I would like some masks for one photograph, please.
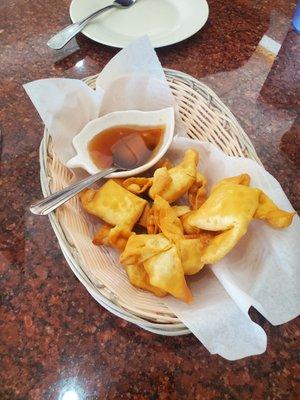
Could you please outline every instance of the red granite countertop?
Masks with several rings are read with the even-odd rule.
[[[0,339],[1,347],[0,400],[49,399],[63,399],[63,393],[69,390],[76,390],[79,399],[179,399],[237,399],[297,399],[296,377],[299,372],[299,344],[299,322],[295,320],[275,328],[254,310],[250,313],[268,334],[268,345],[265,354],[233,362],[227,361],[216,355],[211,355],[192,335],[176,338],[157,336],[142,330],[112,315],[95,302],[75,277],[65,261],[47,218],[35,217],[28,212],[28,206],[33,199],[41,196],[39,177],[38,147],[43,131],[42,123],[22,88],[23,83],[46,77],[64,77],[81,78],[99,72],[117,50],[93,42],[81,35],[64,50],[54,53],[44,44],[52,34],[69,23],[68,10],[69,1],[11,0],[0,4],[0,105],[0,119],[2,133],[1,162],[1,286]],[[200,32],[182,43],[158,50],[158,54],[164,67],[182,70],[209,84],[232,110],[252,140],[265,166],[279,181],[296,209],[300,208],[300,190],[299,169],[300,165],[299,108],[296,80],[299,69],[296,55],[300,50],[300,38],[289,29],[295,2],[286,0],[208,0],[210,7],[209,21]],[[280,50],[277,56],[259,44],[264,34],[272,39]]]

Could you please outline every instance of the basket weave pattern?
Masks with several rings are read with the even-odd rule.
[[[87,270],[83,264],[82,249],[77,248],[72,239],[68,234],[66,228],[68,212],[78,213],[76,220],[76,229],[82,231],[90,241],[86,220],[79,213],[80,207],[78,198],[74,198],[65,205],[50,215],[50,220],[66,260],[77,277],[81,281],[92,296],[109,311],[149,331],[164,335],[175,336],[189,333],[189,331],[171,311],[160,300],[150,301],[147,294],[138,307],[130,301],[130,297],[118,296],[117,290],[112,291],[92,273],[93,269]],[[195,140],[211,142],[228,155],[251,158],[260,164],[261,163],[250,140],[233,115],[212,90],[205,85],[190,76],[174,70],[165,70],[166,77],[178,105],[179,111],[189,137]],[[71,172],[59,162],[53,151],[49,132],[45,131],[44,137],[40,147],[41,179],[43,194],[47,195],[69,184],[72,178]],[[114,264],[115,260],[103,245],[99,251],[97,247],[98,257],[100,251],[101,262]],[[90,87],[95,88],[96,76],[92,76],[84,80]],[[96,261],[91,258],[91,265]]]

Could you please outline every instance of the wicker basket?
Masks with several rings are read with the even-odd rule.
[[[180,113],[189,137],[195,140],[207,141],[213,143],[228,155],[247,157],[261,163],[250,140],[233,115],[212,90],[202,83],[188,75],[177,71],[165,69],[165,73],[174,96],[178,104]],[[96,280],[87,273],[80,257],[80,253],[69,238],[62,222],[60,212],[50,214],[50,221],[65,257],[71,269],[95,300],[112,313],[151,332],[164,335],[173,336],[188,334],[189,330],[180,321],[164,304],[158,302],[155,306],[147,304],[144,308],[138,308],[130,301],[119,298],[117,293],[109,290],[103,282]],[[67,182],[71,179],[71,175],[67,168],[60,164],[53,153],[49,134],[46,129],[40,148],[41,180],[42,189],[45,196],[58,189],[55,185],[55,179],[51,173],[51,167],[54,162],[64,175]],[[97,75],[84,79],[90,87],[94,88]]]

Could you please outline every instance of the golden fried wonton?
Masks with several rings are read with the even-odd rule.
[[[129,232],[140,217],[147,202],[143,199],[133,194],[112,180],[108,180],[101,188],[97,190],[89,189],[81,193],[80,196],[83,208],[89,213],[94,215],[100,218],[107,223],[113,226],[120,226]]]
[[[258,206],[259,190],[242,185],[231,183],[221,181],[216,185],[211,194],[203,205],[199,209],[188,214],[184,222],[185,226],[190,225],[204,230],[213,231],[223,231],[213,238],[205,250],[201,260],[205,263],[212,263],[216,262],[226,255],[235,245],[246,232],[249,224]]]
[[[190,231],[190,226],[209,231],[222,231],[211,240],[206,248],[202,257],[202,261],[206,264],[215,263],[225,256],[237,243],[246,232],[249,224],[254,216],[259,217],[259,205],[261,200],[265,208],[260,216],[274,225],[275,223],[273,216],[282,218],[280,223],[285,225],[291,222],[291,218],[287,218],[287,213],[280,210],[268,199],[266,195],[261,199],[262,190],[244,185],[249,185],[249,177],[246,173],[237,177],[228,178],[221,181],[213,188],[211,194],[202,206],[197,210],[183,216],[182,218],[185,231]],[[272,216],[265,211],[271,208],[275,212]]]
[[[133,233],[129,230],[128,230],[121,226],[116,226],[110,230],[109,235],[109,241],[111,245],[120,251],[122,251],[125,249],[127,242],[129,238]]]
[[[186,151],[181,163],[170,169],[162,168],[157,169],[154,175],[152,186],[149,191],[149,196],[154,200],[156,195],[159,195],[170,203],[174,202],[188,191],[193,184],[196,178],[196,169],[198,162],[198,153],[192,149]]]
[[[134,270],[139,277],[140,281],[148,283],[161,290],[167,292],[184,301],[189,302],[192,300],[192,296],[186,284],[183,268],[175,246],[162,234],[151,235],[146,234],[142,235],[131,235],[124,250],[120,257],[120,261],[125,267],[134,265],[143,266],[149,278],[149,283],[145,278],[141,269],[137,270],[136,266]]]
[[[249,174],[244,173],[237,176],[236,176],[225,178],[221,180],[216,184],[213,186],[212,191],[213,191],[220,185],[228,184],[232,184],[248,186],[250,185],[250,178]]]

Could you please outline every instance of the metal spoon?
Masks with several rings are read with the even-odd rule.
[[[77,182],[49,196],[34,203],[30,206],[30,210],[33,214],[40,215],[46,215],[60,206],[86,188],[107,175],[119,170],[123,171],[130,170],[139,166],[143,163],[142,153],[147,150],[146,145],[140,136],[134,135],[128,135],[128,136],[118,141],[112,148],[113,163],[111,167]]]
[[[93,19],[100,14],[110,9],[115,8],[123,9],[128,8],[135,4],[137,0],[115,0],[112,4],[105,7],[93,13],[79,21],[68,26],[59,32],[50,39],[47,43],[49,47],[56,50],[60,49],[66,45],[77,33],[81,32],[84,27]]]

